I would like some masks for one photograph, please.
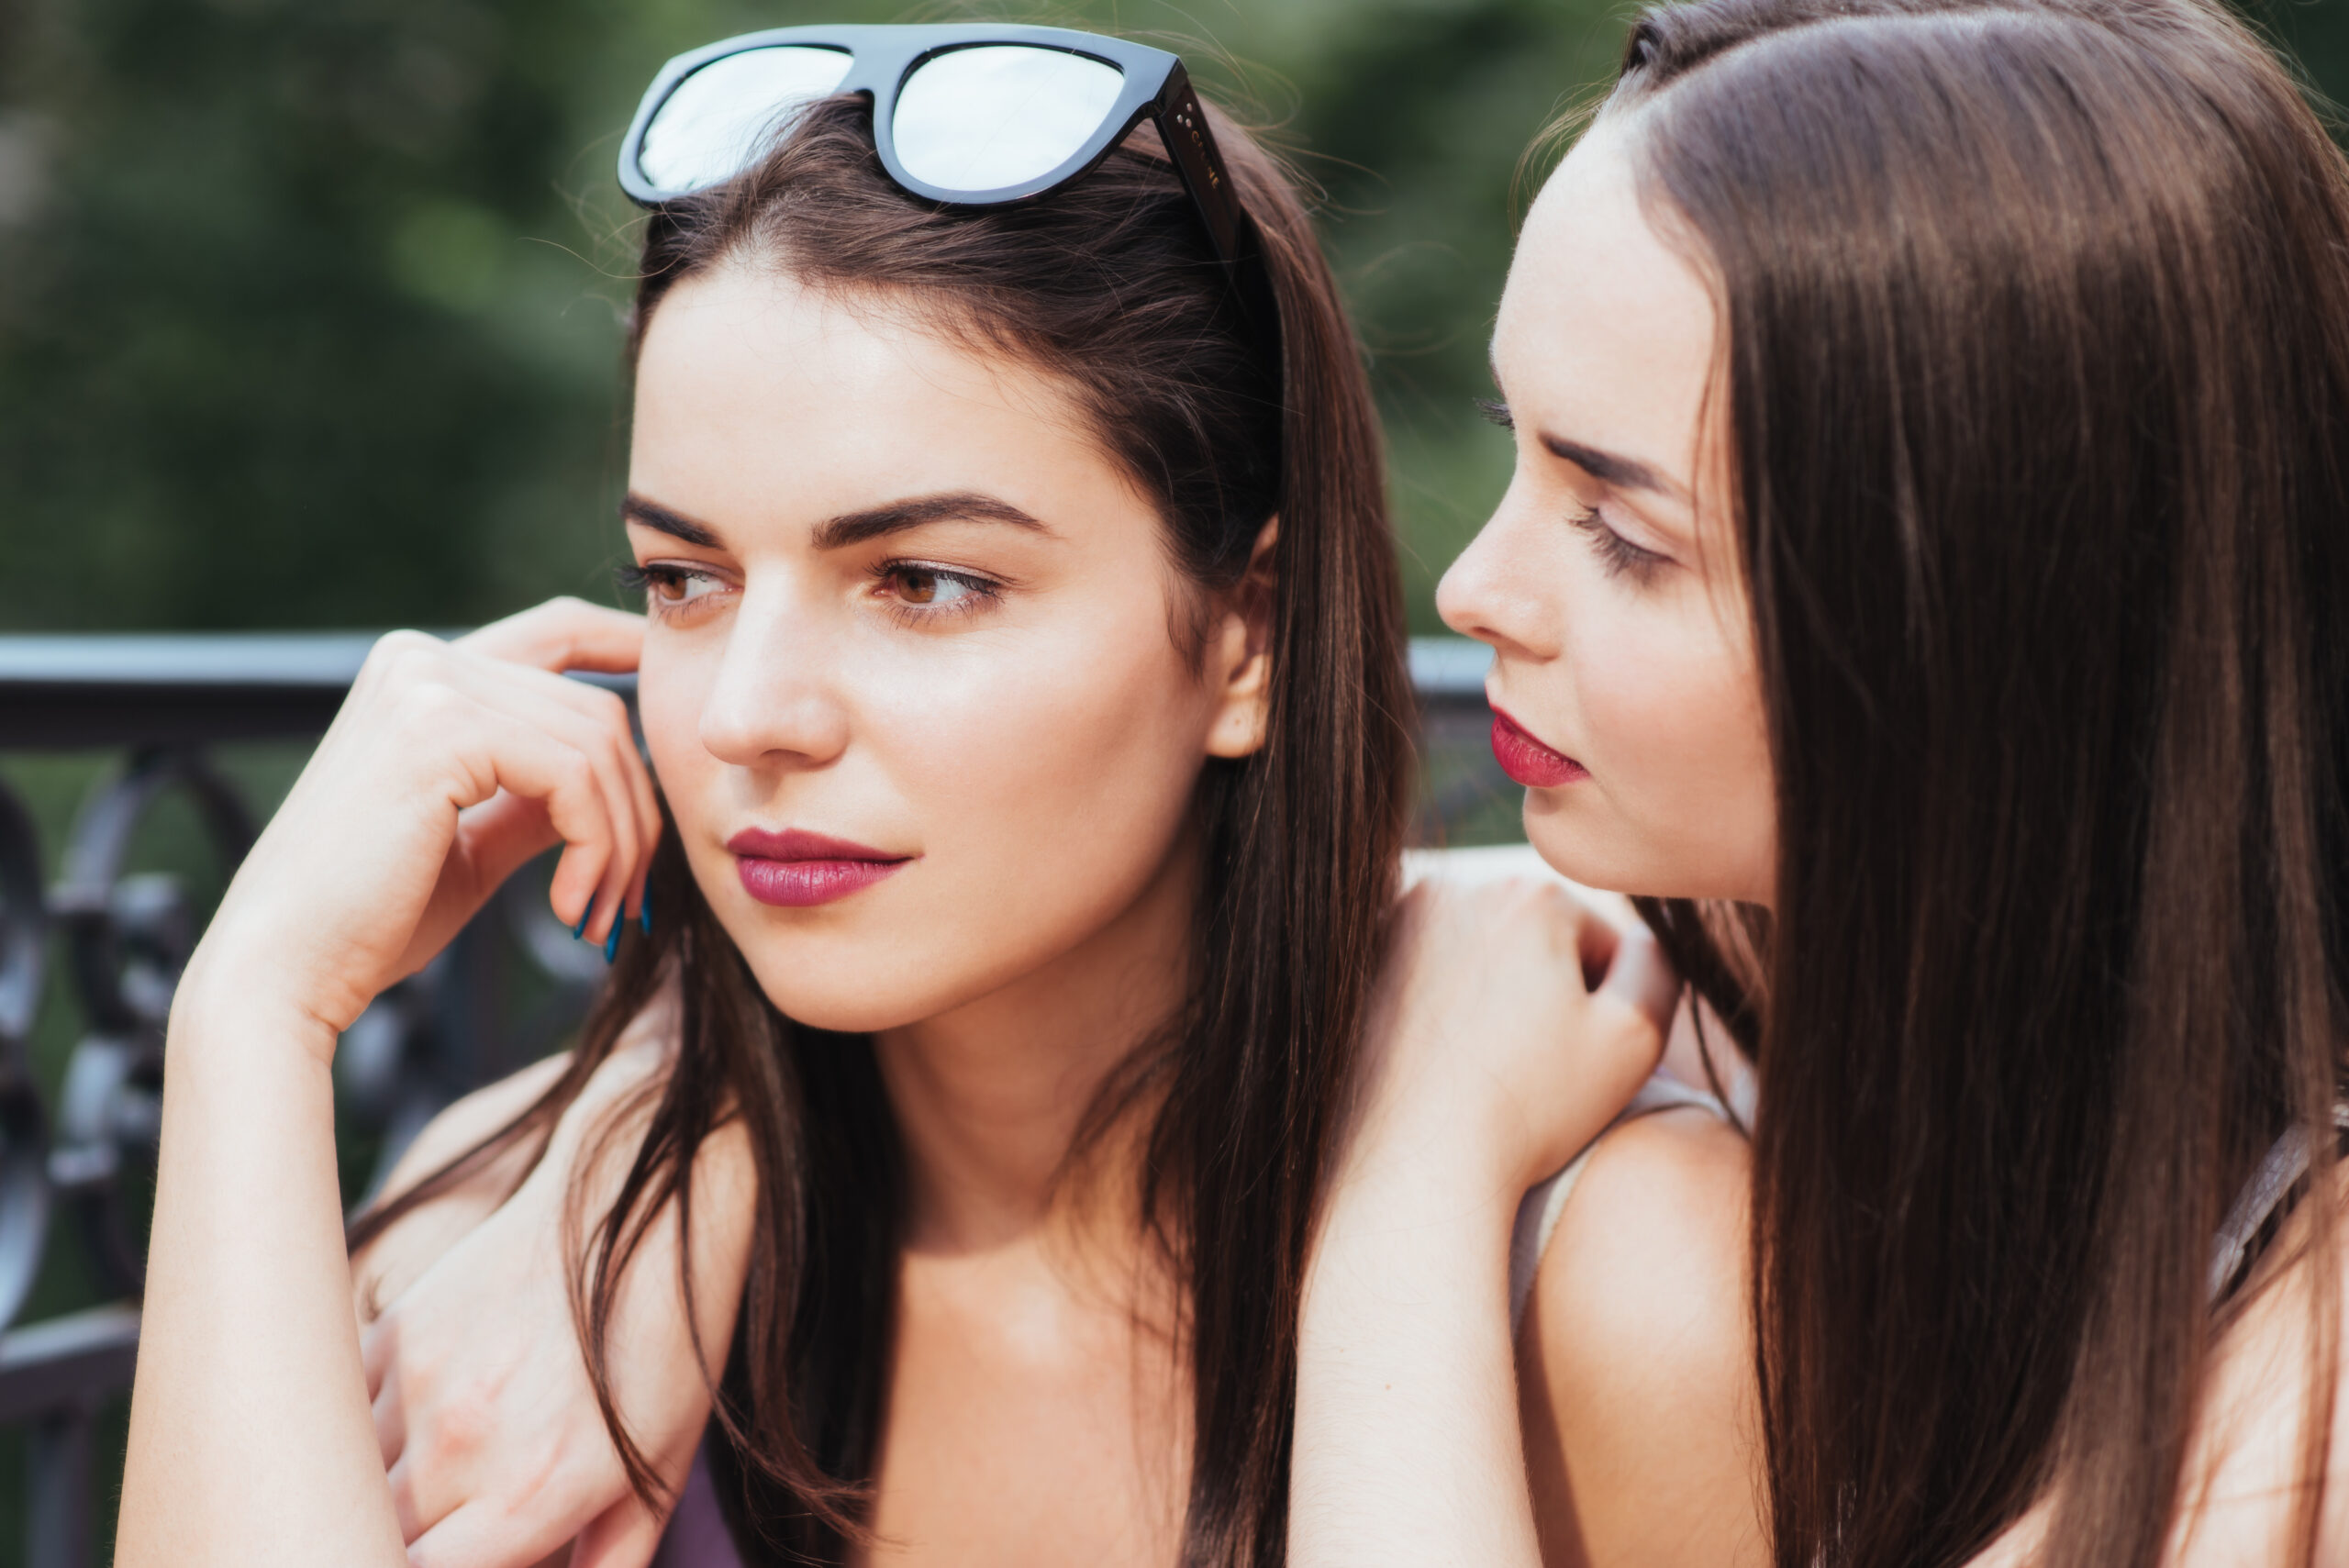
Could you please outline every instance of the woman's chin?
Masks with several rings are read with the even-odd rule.
[[[870,992],[846,992],[835,984],[811,986],[796,976],[790,983],[761,984],[771,1006],[793,1022],[815,1029],[843,1034],[874,1034],[907,1026],[931,1016],[939,1009],[926,997],[913,1000],[885,987]]]
[[[1651,849],[1594,828],[1564,812],[1537,810],[1531,799],[1523,819],[1528,840],[1543,862],[1561,875],[1583,886],[1632,897],[1749,902],[1767,901],[1767,873],[1752,872],[1726,847],[1720,853],[1691,855],[1678,843]]]
[[[1583,886],[1615,892],[1634,893],[1625,883],[1641,880],[1619,846],[1608,842],[1605,835],[1592,831],[1591,826],[1553,809],[1540,809],[1539,792],[1530,792],[1523,820],[1527,839],[1544,862],[1560,874]]]

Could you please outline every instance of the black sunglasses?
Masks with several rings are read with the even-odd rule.
[[[748,168],[807,103],[844,91],[869,95],[877,154],[891,179],[916,195],[946,206],[991,206],[1031,198],[1084,176],[1145,118],[1152,120],[1244,308],[1260,332],[1273,333],[1277,320],[1252,223],[1233,191],[1196,94],[1177,55],[1124,40],[1066,28],[1012,25],[942,24],[925,26],[809,26],[764,30],[722,40],[671,59],[648,88],[620,148],[618,180],[630,197],[651,207],[723,183]]]

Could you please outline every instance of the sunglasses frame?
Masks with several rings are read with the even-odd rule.
[[[688,76],[717,61],[751,50],[780,47],[826,48],[850,55],[849,68],[834,93],[862,93],[871,100],[875,147],[889,178],[908,191],[949,207],[1010,204],[1043,194],[1088,173],[1144,119],[1151,119],[1205,224],[1218,256],[1253,314],[1263,279],[1241,280],[1254,250],[1253,228],[1238,199],[1186,72],[1177,55],[1130,41],[1073,29],[1022,25],[938,24],[806,26],[764,30],[729,38],[674,57],[664,65],[647,91],[622,142],[618,161],[619,183],[633,200],[651,208],[694,193],[656,187],[643,173],[640,161],[644,138],[657,115]],[[894,140],[894,113],[901,87],[921,65],[944,53],[987,45],[1024,46],[1074,54],[1112,66],[1121,72],[1120,94],[1095,132],[1065,161],[1041,176],[983,193],[943,189],[913,177],[899,161]]]

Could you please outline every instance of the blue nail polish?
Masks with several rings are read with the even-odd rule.
[[[652,930],[652,902],[649,884],[641,895],[640,905],[640,924],[643,934],[650,936]]]
[[[624,919],[616,918],[605,942],[603,951],[605,960],[608,965],[615,959]]]
[[[593,901],[591,900],[572,933],[575,940],[584,940],[584,934],[593,911]]]

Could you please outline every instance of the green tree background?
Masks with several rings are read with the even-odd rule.
[[[562,592],[608,596],[625,446],[618,324],[632,259],[629,208],[610,175],[618,136],[643,84],[666,56],[729,33],[796,22],[1006,17],[1108,28],[1177,48],[1209,91],[1273,134],[1323,189],[1324,234],[1362,328],[1387,427],[1414,630],[1436,631],[1431,585],[1505,485],[1509,445],[1470,407],[1487,385],[1483,350],[1526,186],[1521,154],[1563,106],[1609,76],[1633,0],[1111,0],[1042,7],[852,0],[0,0],[0,630],[460,626]],[[2243,0],[2333,99],[2349,98],[2349,0]],[[55,841],[100,758],[0,757]],[[0,1568],[22,1561],[21,1434],[0,1431]],[[71,1246],[54,1246],[31,1318],[87,1303],[93,1292]],[[297,746],[239,761],[258,804],[275,798],[301,761]],[[75,1027],[56,984],[35,1048],[49,1088]],[[121,1427],[111,1412],[98,1481],[101,1540],[108,1533]]]
[[[453,626],[499,614],[554,592],[606,593],[623,455],[617,319],[630,246],[608,162],[640,86],[667,54],[734,31],[801,21],[1004,15],[1004,8],[854,0],[0,0],[0,628]],[[1102,0],[1019,12],[1175,42],[1212,90],[1269,127],[1326,190],[1326,233],[1370,349],[1389,434],[1416,630],[1434,630],[1431,584],[1505,483],[1508,444],[1468,407],[1485,384],[1482,348],[1508,256],[1522,150],[1565,101],[1606,76],[1622,36],[1625,0]],[[2336,96],[2349,91],[2349,0],[2254,0]]]
[[[636,95],[667,54],[740,29],[818,19],[903,19],[902,0],[17,0],[0,19],[0,623],[47,628],[457,625],[561,592],[605,593],[623,453],[617,326],[631,231],[608,166]],[[1607,6],[1582,0],[1204,0],[1062,6],[1019,14],[1174,39],[1213,91],[1271,127],[1328,192],[1329,234],[1371,345],[1393,428],[1420,629],[1433,629],[1427,582],[1497,494],[1508,448],[1469,411],[1508,241],[1511,183],[1520,151],[1572,88],[1603,75],[1620,33]],[[920,17],[982,14],[931,5]]]

